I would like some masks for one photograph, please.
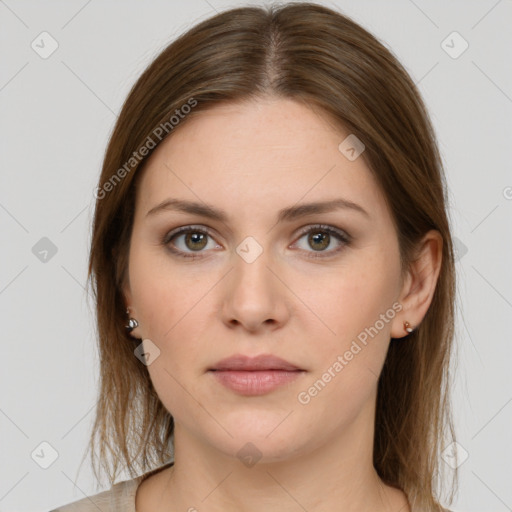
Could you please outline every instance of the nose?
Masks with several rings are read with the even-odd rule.
[[[233,268],[226,278],[224,286],[224,298],[222,310],[223,320],[228,327],[233,328],[240,326],[251,332],[256,332],[262,330],[274,330],[282,327],[287,321],[289,317],[290,306],[288,302],[290,297],[276,264],[269,255],[269,251],[264,251],[253,260],[245,256],[243,252],[233,254]]]

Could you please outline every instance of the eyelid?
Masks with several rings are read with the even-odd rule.
[[[212,237],[212,229],[202,225],[197,225],[192,224],[188,225],[181,226],[168,232],[164,235],[164,239],[169,241],[175,236],[183,233],[195,231],[205,233]]]
[[[320,231],[326,231],[332,233],[334,233],[347,240],[347,241],[351,241],[352,237],[345,231],[341,229],[331,225],[327,224],[309,224],[303,228],[298,232],[298,236],[301,237],[305,234],[311,231],[316,229]]]

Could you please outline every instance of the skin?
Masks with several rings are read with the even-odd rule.
[[[351,162],[337,148],[349,133],[340,131],[322,114],[292,100],[267,99],[215,107],[189,119],[155,150],[145,168],[137,194],[135,218],[130,247],[128,277],[123,289],[126,303],[139,325],[131,335],[152,342],[161,352],[147,368],[157,393],[175,420],[175,465],[148,478],[137,490],[136,511],[278,511],[282,512],[340,510],[347,512],[411,511],[403,492],[381,482],[372,463],[377,378],[381,371],[391,338],[405,337],[404,320],[417,327],[429,308],[439,273],[442,241],[437,231],[428,232],[418,248],[418,260],[401,276],[397,235],[385,199],[362,156]],[[249,355],[274,354],[305,370],[296,380],[261,396],[242,396],[220,385],[208,371],[220,359],[239,353]],[[403,307],[307,405],[299,402],[297,396],[319,379],[365,328],[373,325],[396,301]],[[276,224],[277,212],[284,207],[344,197],[367,210],[369,217],[351,209],[341,209]],[[169,197],[202,202],[224,209],[229,217],[225,223],[189,213],[166,211],[147,216],[148,211]],[[327,234],[326,248],[298,230],[321,223],[341,229],[353,238],[348,245]],[[191,225],[211,230],[200,251],[182,233],[166,246],[161,240],[175,228]],[[251,264],[238,255],[235,248],[250,235],[264,250]],[[236,454],[249,441],[263,454],[254,466],[245,466]],[[198,258],[183,259],[168,250],[173,247]],[[328,256],[311,259],[321,248]]]

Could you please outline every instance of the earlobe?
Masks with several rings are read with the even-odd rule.
[[[126,312],[127,312],[129,318],[128,320],[128,324],[125,326],[128,331],[131,332],[139,325],[138,321],[135,318],[131,317],[130,310],[130,308],[127,308]]]
[[[125,310],[127,317],[127,319],[124,327],[131,336],[137,339],[139,339],[135,331],[139,325],[139,323],[135,317],[134,319],[134,314],[132,306],[132,297],[130,288],[129,284],[125,281],[122,285],[122,293],[126,306]]]
[[[127,317],[128,317],[126,325],[125,323],[125,328],[130,335],[134,338],[139,339],[141,339],[141,337],[137,335],[136,330],[139,326],[139,323],[137,319],[133,317],[132,310],[132,309],[129,305],[126,310]]]
[[[404,321],[403,325],[404,329],[407,333],[409,333],[413,332],[414,329],[413,328],[408,321]]]
[[[427,312],[432,300],[435,290],[442,263],[442,250],[443,240],[438,230],[430,230],[423,238],[419,245],[417,256],[411,263],[402,290],[400,301],[403,307],[403,315],[395,320],[397,325],[393,324],[391,336],[395,338],[400,338],[409,334],[404,321],[408,322],[408,327],[416,328],[420,324]]]

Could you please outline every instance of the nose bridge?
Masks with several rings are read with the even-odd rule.
[[[255,236],[249,235],[242,240],[235,249],[234,262],[235,267],[234,278],[237,283],[243,286],[248,286],[259,289],[261,286],[273,288],[271,280],[275,278],[267,267],[271,266],[271,250],[268,244],[268,236],[266,241],[262,240],[263,235],[259,235],[259,241]]]
[[[286,316],[286,307],[279,281],[271,270],[274,266],[268,237],[260,242],[255,236],[247,236],[236,247],[233,256],[233,267],[226,291],[224,315],[227,322],[244,324],[247,329],[255,330],[261,325],[271,320],[275,323],[281,324]]]

